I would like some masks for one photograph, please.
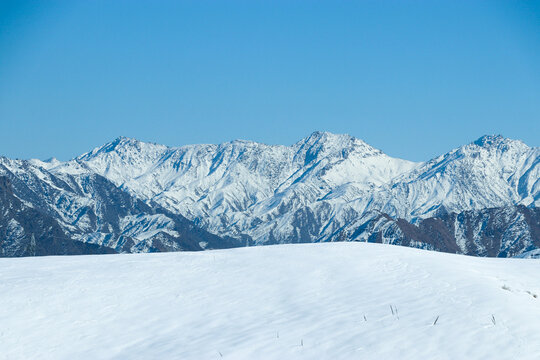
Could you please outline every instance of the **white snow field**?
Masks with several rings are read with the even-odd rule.
[[[540,358],[540,260],[479,258],[425,251],[405,247],[360,243],[327,243],[321,244],[270,246],[201,252],[0,259],[0,359],[536,359]]]

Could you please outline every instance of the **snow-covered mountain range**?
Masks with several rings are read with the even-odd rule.
[[[217,145],[194,145],[170,147],[122,137],[69,161],[12,160],[4,158],[0,160],[0,176],[5,176],[20,191],[13,190],[19,199],[58,218],[71,239],[120,251],[137,251],[199,249],[257,244],[335,241],[377,241],[445,251],[486,256],[515,256],[540,247],[540,148],[529,147],[521,141],[495,136],[487,136],[423,163],[393,158],[352,136],[315,132],[292,146],[271,145],[239,140]],[[190,240],[191,246],[180,246],[177,240],[180,226],[185,238],[197,227],[201,238]],[[30,200],[24,186],[31,188],[37,200]],[[125,198],[129,206],[113,199]]]

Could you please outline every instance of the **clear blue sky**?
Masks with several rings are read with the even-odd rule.
[[[122,135],[174,146],[192,143],[218,143],[240,138],[275,144],[292,144],[315,130],[353,134],[393,156],[422,161],[486,134],[497,134],[520,139],[533,146],[540,146],[540,2],[516,1],[188,1],[0,1],[0,154],[15,158],[47,158],[53,156],[66,160]]]

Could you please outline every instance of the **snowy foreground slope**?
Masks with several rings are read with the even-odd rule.
[[[432,252],[403,247],[364,243],[327,243],[323,244],[285,245],[200,252],[0,259],[0,359],[538,359],[540,347],[540,261],[532,259],[488,259]]]

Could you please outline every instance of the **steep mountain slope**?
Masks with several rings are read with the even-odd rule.
[[[67,162],[30,160],[20,161],[1,159],[0,170],[8,174],[18,197],[56,220],[70,239],[95,244],[124,252],[177,250],[194,250],[256,244],[367,240],[484,256],[515,256],[539,247],[540,163],[540,148],[532,148],[519,141],[496,136],[486,136],[424,163],[416,163],[391,157],[352,136],[316,132],[291,146],[271,145],[239,140],[218,145],[191,145],[174,148],[123,137]],[[215,237],[198,227],[222,237]]]
[[[6,176],[0,176],[0,257],[10,257],[46,255],[89,254],[112,253],[116,251],[94,244],[90,244],[70,239],[52,217],[35,209],[29,204],[22,201],[14,195],[11,182]]]
[[[219,145],[195,145],[173,148],[122,138],[66,163],[50,165],[51,172],[73,174],[88,170],[106,177],[121,188],[146,201],[154,201],[171,211],[180,213],[211,232],[251,241],[258,244],[348,240],[363,226],[374,222],[382,214],[414,222],[432,217],[520,205],[535,207],[540,204],[540,149],[529,147],[522,142],[495,136],[486,136],[425,163],[415,163],[390,157],[360,140],[350,136],[316,132],[292,146],[274,146],[245,141],[236,141]],[[530,236],[529,226],[521,236]]]
[[[0,229],[4,234],[2,247],[4,256],[68,254],[102,252],[137,252],[191,250],[237,246],[236,242],[218,237],[196,227],[189,221],[180,215],[174,214],[158,206],[151,206],[119,189],[107,179],[91,172],[80,172],[74,175],[65,174],[53,175],[35,162],[15,160],[0,158],[0,175],[4,185],[1,190],[0,205],[5,210]],[[54,241],[71,244],[71,251],[66,244],[59,247],[65,250],[59,250]],[[42,249],[36,252],[28,251],[29,246]],[[88,250],[76,250],[81,247]]]
[[[451,213],[423,219],[414,224],[402,219],[395,219],[386,214],[379,214],[366,221],[359,221],[348,226],[340,235],[343,239],[400,245],[424,249],[479,256],[502,257],[513,257],[540,248],[540,208],[530,208],[520,205],[514,206],[467,211],[460,213]]]
[[[53,173],[76,173],[86,168],[108,178],[117,185],[142,199],[155,201],[170,210],[180,213],[213,232],[239,237],[247,235],[258,243],[270,242],[269,233],[277,228],[283,228],[279,235],[281,243],[290,237],[288,230],[293,212],[315,204],[325,207],[329,204],[334,207],[345,204],[364,193],[372,191],[419,165],[412,162],[392,158],[352,136],[316,132],[292,146],[274,146],[245,141],[236,141],[219,145],[195,145],[176,148],[167,148],[159,145],[143,143],[132,139],[121,138],[65,164],[50,168]]]
[[[537,207],[540,205],[540,148],[530,148],[521,141],[506,139],[500,136],[484,136],[474,142],[451,151],[426,163],[392,182],[387,191],[374,193],[369,200],[372,206],[383,212],[410,220],[428,217],[446,213],[516,205],[521,205]]]

